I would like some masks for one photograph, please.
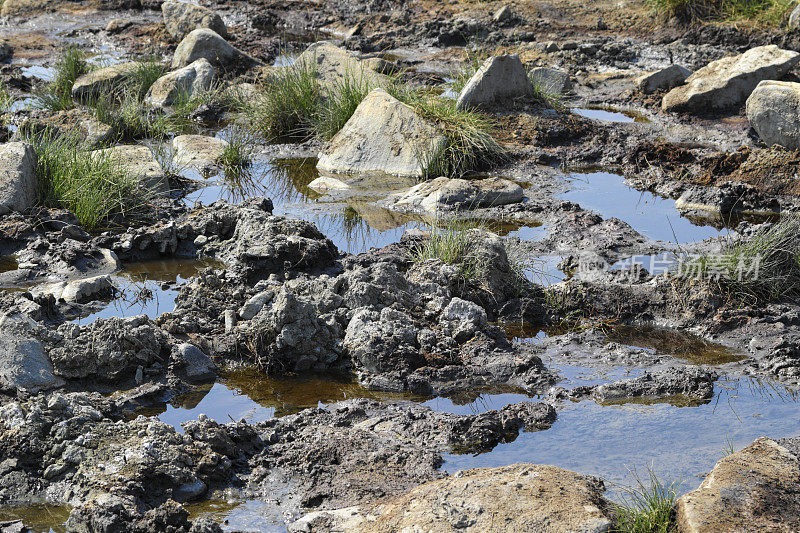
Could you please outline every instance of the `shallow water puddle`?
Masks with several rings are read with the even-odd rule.
[[[179,292],[177,285],[184,283],[197,276],[200,271],[209,267],[223,268],[225,264],[212,260],[169,259],[158,261],[150,261],[126,264],[122,271],[112,276],[112,281],[118,290],[118,296],[106,307],[85,317],[77,318],[74,322],[80,324],[89,324],[101,318],[126,317],[145,315],[152,319],[166,312],[172,311],[175,306],[175,300]]]
[[[661,353],[667,353],[693,364],[718,365],[744,360],[745,356],[725,346],[708,341],[700,337],[684,332],[665,328],[649,327],[618,326],[608,333],[608,341]]]
[[[637,122],[642,123],[650,123],[649,119],[638,113],[630,111],[622,111],[607,107],[589,107],[585,108],[573,108],[571,112],[583,117],[604,122],[629,123]]]
[[[71,511],[71,507],[67,505],[55,505],[44,503],[16,507],[14,506],[3,506],[0,510],[0,522],[21,520],[27,528],[26,530],[35,533],[66,533],[68,529],[62,524],[65,524]]]
[[[6,256],[0,255],[0,273],[12,271],[18,269],[18,262],[14,256]]]
[[[712,226],[700,226],[680,214],[675,207],[675,200],[661,197],[647,191],[640,191],[626,185],[622,175],[606,172],[591,172],[589,173],[570,173],[568,180],[574,188],[561,196],[566,200],[580,204],[583,208],[593,210],[605,218],[615,217],[627,223],[634,229],[651,239],[680,244],[699,241],[727,233]]]
[[[307,408],[327,405],[353,398],[370,398],[383,401],[418,400],[422,398],[407,394],[392,393],[368,390],[354,382],[326,377],[274,379],[252,368],[244,368],[225,372],[215,383],[176,398],[172,402],[137,413],[154,416],[182,431],[181,423],[197,419],[201,413],[221,423],[244,419],[251,423],[292,414]]]
[[[693,407],[679,407],[666,404],[602,406],[592,401],[585,401],[567,406],[559,411],[558,419],[550,429],[532,433],[524,432],[513,442],[496,447],[493,451],[478,456],[449,455],[443,468],[449,472],[467,468],[501,466],[518,462],[549,464],[587,474],[603,476],[612,497],[619,496],[619,484],[630,486],[634,481],[628,469],[637,468],[640,474],[651,466],[660,479],[679,481],[682,491],[694,490],[705,475],[724,454],[727,438],[738,451],[760,436],[767,435],[773,438],[796,436],[800,431],[796,418],[798,399],[795,392],[770,384],[743,379],[717,383],[715,396],[710,403]]]
[[[398,242],[406,230],[413,228],[424,230],[430,229],[431,218],[419,215],[401,213],[373,205],[366,200],[356,197],[343,201],[336,201],[309,188],[308,184],[320,176],[316,167],[317,158],[258,160],[237,179],[233,180],[221,175],[205,179],[196,172],[188,171],[183,174],[203,187],[186,195],[183,200],[187,206],[206,205],[221,199],[235,204],[256,196],[264,196],[273,200],[274,214],[310,221],[343,252],[354,254]],[[544,237],[546,231],[539,223],[531,221],[522,225],[509,221],[479,221],[483,225],[502,236],[514,236],[524,240],[536,240]]]

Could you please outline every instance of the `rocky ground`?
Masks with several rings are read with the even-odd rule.
[[[675,275],[680,254],[719,254],[797,216],[800,125],[796,110],[800,33],[787,21],[780,27],[697,25],[655,17],[644,3],[631,2],[441,2],[424,0],[201,2],[4,0],[0,9],[0,76],[15,100],[1,117],[0,178],[0,531],[391,531],[418,528],[433,531],[621,531],[619,493],[605,486],[634,480],[608,463],[645,466],[658,443],[679,440],[684,459],[664,459],[653,471],[674,479],[688,472],[705,479],[679,481],[671,526],[680,531],[794,531],[800,521],[794,400],[800,380],[800,303],[793,292],[770,298],[733,299],[708,277]],[[223,184],[220,163],[242,118],[220,97],[191,111],[191,134],[115,142],[115,129],[81,105],[63,112],[37,108],[32,97],[51,80],[60,52],[74,45],[100,55],[103,67],[75,80],[70,96],[79,103],[130,77],[143,54],[152,54],[166,67],[142,100],[154,116],[170,117],[182,89],[198,95],[212,87],[256,102],[274,74],[312,57],[328,89],[354,64],[377,86],[390,79],[456,99],[458,108],[480,108],[496,126],[493,135],[508,155],[481,172],[425,180],[420,153],[444,147],[448,139],[429,119],[382,89],[371,90],[332,140],[251,141],[255,184]],[[79,134],[87,157],[113,157],[150,195],[140,216],[121,214],[90,228],[76,212],[42,205],[39,187],[41,160],[24,135],[32,130]],[[470,263],[416,256],[443,226],[460,224]],[[202,415],[242,370],[256,377],[238,388],[255,409],[239,421],[232,406]],[[632,441],[636,455],[589,448],[592,434]],[[488,59],[460,93],[453,90],[454,79],[473,54]],[[584,457],[538,465],[527,459],[549,443],[560,450],[544,457]],[[657,434],[626,436],[617,418],[638,420]],[[559,97],[542,100],[528,73]],[[745,412],[716,413],[739,397]],[[207,512],[217,502],[226,502],[228,512]],[[489,467],[453,471],[449,464]]]

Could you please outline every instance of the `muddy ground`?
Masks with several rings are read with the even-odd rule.
[[[35,377],[23,388],[0,371],[0,525],[19,520],[36,531],[280,531],[309,511],[372,504],[463,468],[530,462],[550,464],[605,478],[613,496],[632,479],[627,467],[651,467],[659,475],[680,481],[681,492],[695,489],[729,444],[738,450],[763,434],[777,439],[797,436],[795,393],[800,382],[800,307],[797,302],[733,303],[716,293],[711,282],[672,277],[676,253],[716,252],[727,242],[798,210],[797,152],[760,145],[742,111],[703,117],[663,113],[660,93],[643,95],[634,86],[636,76],[676,62],[694,68],[765,43],[800,51],[797,30],[684,25],[654,18],[640,2],[515,2],[513,18],[500,24],[491,18],[502,2],[370,1],[202,2],[222,15],[232,44],[268,65],[284,65],[314,41],[326,39],[364,57],[383,57],[411,83],[446,90],[469,47],[517,53],[526,65],[563,68],[573,83],[560,113],[528,102],[492,111],[499,139],[512,153],[509,163],[489,171],[523,186],[524,202],[449,214],[486,223],[470,237],[487,268],[467,281],[457,267],[436,261],[413,262],[410,253],[435,223],[429,214],[387,209],[386,192],[320,193],[309,188],[321,143],[256,145],[253,188],[233,191],[209,177],[159,200],[148,218],[89,233],[70,212],[46,209],[0,215],[0,354],[24,348],[41,355]],[[158,1],[104,2],[33,2],[29,12],[3,19],[0,34],[13,51],[0,68],[17,101],[8,116],[7,139],[27,120],[47,113],[29,108],[32,91],[48,80],[60,49],[79,44],[112,64],[148,53],[169,59],[178,44],[165,29]],[[52,284],[108,275],[109,283],[79,302],[54,297]],[[258,81],[264,72],[225,73],[225,83]],[[684,212],[674,205],[680,197],[720,209]],[[220,137],[228,125],[224,122],[197,131]],[[527,263],[525,280],[511,267],[522,256]]]

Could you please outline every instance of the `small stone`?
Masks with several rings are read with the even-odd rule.
[[[237,321],[236,316],[236,312],[232,310],[226,310],[224,313],[225,330],[227,334],[228,333],[232,332],[235,326]]]
[[[673,64],[663,69],[643,75],[636,79],[635,84],[638,90],[643,93],[648,94],[661,90],[668,90],[683,84],[691,74],[690,70],[677,64]]]
[[[32,146],[19,142],[13,142],[0,145],[0,215],[13,211],[25,211],[33,206],[37,197],[38,180],[36,176],[36,155]]]
[[[208,8],[184,1],[174,0],[166,0],[161,5],[162,14],[167,31],[176,39],[182,39],[193,30],[203,28],[212,30],[222,37],[227,39],[227,29],[221,17],[216,13]]]

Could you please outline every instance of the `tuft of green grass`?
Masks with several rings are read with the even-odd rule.
[[[255,144],[253,137],[240,127],[236,126],[232,126],[223,133],[222,138],[228,143],[225,147],[222,154],[217,162],[222,170],[223,174],[226,179],[235,183],[239,181],[243,178],[246,171],[251,165]]]
[[[260,97],[251,102],[243,102],[243,114],[254,131],[271,141],[280,140],[308,140],[315,135],[315,117],[318,112],[322,95],[322,87],[318,79],[315,65],[311,61],[279,69],[268,76],[264,84],[264,89]]]
[[[126,90],[139,101],[143,100],[151,86],[161,77],[165,74],[167,69],[163,63],[154,58],[147,58],[140,62],[126,81]]]
[[[83,50],[73,47],[68,47],[63,50],[56,65],[53,80],[35,94],[35,105],[40,108],[54,111],[69,110],[75,106],[71,95],[73,84],[77,78],[91,71],[92,67],[87,60],[87,55]]]
[[[452,71],[451,75],[453,79],[452,88],[456,95],[460,94],[464,87],[485,61],[490,57],[490,53],[486,50],[482,49],[474,50],[466,49],[467,56],[466,61],[457,68]]]
[[[539,79],[529,71],[528,76],[533,89],[533,100],[543,106],[549,108],[559,111],[565,110],[566,106],[564,102],[564,95],[558,91],[554,91],[551,87],[546,86],[541,79]]]
[[[145,206],[149,194],[134,176],[129,175],[120,165],[105,154],[95,154],[91,156],[83,150],[77,138],[57,134],[50,129],[39,133],[29,135],[25,140],[32,145],[37,155],[36,171],[39,184],[38,201],[42,206],[68,209],[76,215],[80,222],[87,230],[92,231],[116,215],[129,216],[137,214]]]
[[[725,441],[725,445],[723,449],[723,454],[726,456],[732,455],[736,453],[736,451],[735,446],[733,441],[730,437],[726,435]]]
[[[4,81],[0,80],[0,124],[5,124],[5,119],[1,116],[9,111],[15,100],[8,87]]]
[[[685,278],[700,278],[710,281],[718,293],[732,303],[756,305],[800,297],[800,219],[789,217],[772,224],[764,224],[753,235],[737,238],[727,243],[721,253],[715,255],[707,254],[693,259],[682,266],[679,275]]]
[[[615,506],[615,521],[612,531],[616,533],[670,533],[675,531],[674,515],[673,508],[677,499],[679,482],[665,483],[658,479],[652,469],[648,469],[648,477],[643,481],[635,469],[632,473],[635,481],[635,485],[624,490],[625,495],[622,503]]]
[[[750,22],[762,25],[778,27],[795,5],[794,0],[647,0],[649,7],[656,15],[663,15],[668,18],[674,17],[686,22],[722,21],[729,22]]]
[[[329,140],[339,131],[352,116],[359,105],[374,87],[368,80],[363,71],[358,72],[352,71],[346,72],[344,77],[335,83],[329,90],[325,99],[314,114],[313,121],[316,135],[325,140]]]
[[[448,264],[459,266],[461,275],[468,279],[476,275],[480,267],[477,261],[477,257],[473,253],[473,241],[469,234],[469,230],[477,228],[479,224],[474,221],[454,220],[447,220],[437,219],[431,228],[427,237],[409,251],[409,257],[412,262],[419,263],[432,259],[437,259]]]
[[[494,138],[494,124],[488,116],[475,110],[463,110],[457,109],[455,100],[437,97],[424,92],[405,89],[390,91],[395,97],[411,106],[423,117],[435,123],[446,137],[447,141],[442,147],[432,152],[419,154],[426,180],[442,176],[449,177],[459,177],[469,172],[489,169],[508,160],[508,154],[504,147]]]

